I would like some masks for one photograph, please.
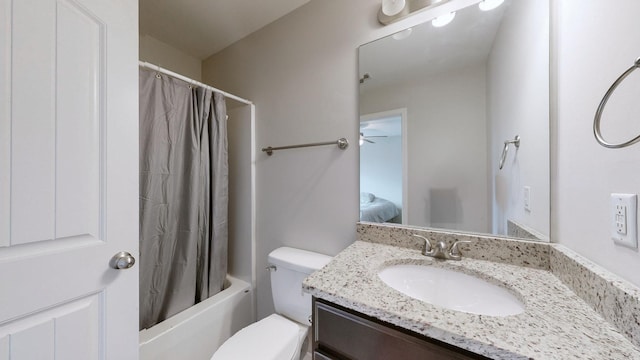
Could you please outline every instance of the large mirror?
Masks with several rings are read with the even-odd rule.
[[[476,4],[457,10],[452,20],[445,25],[442,17],[359,47],[360,98],[360,221],[385,222],[548,241],[550,226],[549,106],[549,0],[507,0],[495,9],[483,10]]]

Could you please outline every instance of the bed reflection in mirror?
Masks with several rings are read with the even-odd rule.
[[[378,197],[371,193],[362,192],[360,196],[360,221],[377,222],[379,223],[384,222],[401,222],[400,208],[392,202],[386,199]]]

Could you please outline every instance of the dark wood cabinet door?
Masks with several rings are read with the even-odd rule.
[[[487,358],[427,337],[421,336],[378,320],[320,299],[313,299],[313,334],[314,360],[321,360],[331,359],[340,360],[391,360],[395,359],[408,360],[416,359],[423,360],[454,360],[487,359]]]

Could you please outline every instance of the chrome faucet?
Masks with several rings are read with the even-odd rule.
[[[425,241],[425,245],[422,252],[423,255],[441,259],[457,260],[461,260],[461,254],[458,247],[459,243],[471,243],[471,241],[465,240],[457,240],[448,250],[446,243],[442,240],[437,241],[433,246],[431,241],[425,237],[417,234],[412,234],[412,236],[420,238]]]

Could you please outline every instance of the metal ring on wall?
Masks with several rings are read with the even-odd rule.
[[[508,152],[509,146],[509,144],[513,143],[517,149],[520,145],[520,139],[519,135],[516,135],[514,139],[515,140],[508,140],[504,142],[504,146],[502,154],[499,163],[499,167],[500,171],[502,169]]]
[[[601,145],[607,148],[623,148],[632,145],[640,140],[640,135],[639,135],[628,141],[617,144],[608,143],[602,136],[600,128],[601,118],[606,104],[611,95],[623,80],[635,70],[640,67],[640,59],[639,57],[629,69],[628,69],[619,77],[616,80],[608,90],[601,101],[598,107],[594,118],[593,129],[596,140]]]

